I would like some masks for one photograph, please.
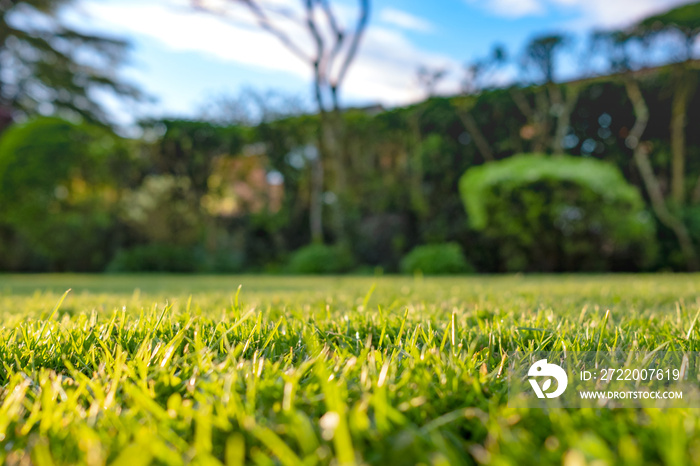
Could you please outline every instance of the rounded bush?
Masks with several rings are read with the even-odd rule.
[[[354,266],[354,261],[350,252],[345,248],[338,246],[331,246],[320,244],[313,244],[301,248],[293,253],[288,268],[288,272],[296,274],[337,274],[349,271]]]
[[[190,273],[198,271],[203,267],[203,259],[193,248],[189,248],[162,244],[149,244],[134,247],[130,249],[119,251],[107,267],[107,272],[159,272]]]
[[[448,243],[444,244],[439,244],[419,246],[410,251],[401,262],[401,271],[404,273],[422,273],[426,275],[440,275],[466,273],[473,272],[473,268],[468,263],[459,245],[455,243]]]
[[[478,231],[491,242],[499,257],[500,271],[517,272],[613,271],[638,270],[649,266],[655,259],[657,247],[653,218],[645,211],[643,200],[638,190],[627,182],[615,166],[598,160],[567,156],[551,157],[527,154],[469,169],[460,181],[460,189],[472,228]]]

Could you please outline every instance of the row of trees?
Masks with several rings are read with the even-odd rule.
[[[695,89],[693,51],[700,28],[700,9],[698,4],[689,4],[658,15],[651,16],[624,30],[600,31],[592,34],[589,63],[602,57],[604,64],[599,73],[605,81],[612,79],[624,85],[625,92],[632,106],[635,121],[623,139],[630,150],[652,208],[659,222],[676,236],[686,263],[691,270],[699,267],[696,249],[683,217],[686,204],[686,132],[687,108]],[[296,18],[292,9],[282,16],[305,25],[313,40],[315,54],[306,60],[314,71],[315,95],[321,118],[319,143],[320,155],[315,170],[316,194],[311,201],[312,220],[311,226],[313,241],[322,241],[321,226],[320,190],[323,183],[324,166],[331,166],[335,175],[327,184],[340,199],[335,208],[335,235],[340,242],[346,240],[346,204],[350,196],[347,192],[347,173],[352,170],[352,162],[342,149],[349,146],[343,122],[339,117],[338,92],[367,22],[369,4],[365,1],[360,2],[360,16],[348,52],[343,58],[338,79],[333,78],[334,61],[349,35],[341,29],[328,1],[305,1],[305,17]],[[596,80],[590,76],[562,87],[555,82],[558,56],[572,43],[571,37],[563,35],[547,35],[532,39],[519,61],[523,76],[535,86],[534,99],[528,99],[518,84],[510,88],[513,101],[528,123],[520,128],[520,139],[528,140],[528,151],[561,154],[572,148],[571,118],[582,90]],[[664,55],[667,62],[672,62],[670,80],[667,84],[672,93],[670,128],[671,176],[669,193],[666,197],[660,180],[654,173],[650,158],[651,146],[644,138],[649,124],[649,107],[640,88],[639,79],[650,65],[647,57],[662,47],[670,49]],[[475,62],[468,67],[463,88],[463,96],[455,102],[457,114],[485,162],[494,161],[494,151],[471,113],[478,96],[488,89],[488,74],[503,66],[508,61],[503,47],[496,47],[488,59]],[[293,42],[285,32],[283,21],[275,18],[279,11],[272,9],[265,11],[263,5],[250,1],[234,2],[248,6],[262,28],[278,37],[294,54],[306,59],[303,47]],[[430,95],[446,70],[421,69],[418,76]],[[334,117],[329,119],[325,110],[323,84],[328,85]],[[415,196],[420,205],[421,166],[419,162],[416,166]],[[413,126],[413,136],[418,143],[423,138],[417,121],[422,116],[418,110]],[[330,40],[324,40],[322,30],[331,30]],[[694,190],[700,194],[700,181]]]
[[[695,269],[700,241],[700,140],[687,124],[698,120],[697,69],[691,50],[700,28],[698,3],[646,19],[626,30],[593,34],[591,49],[606,65],[596,74],[563,84],[556,79],[558,58],[570,40],[557,34],[533,39],[518,62],[524,71],[521,83],[495,88],[490,77],[509,62],[504,48],[467,67],[463,93],[450,97],[430,96],[444,70],[422,69],[419,74],[429,99],[409,107],[386,110],[375,108],[343,109],[338,95],[369,18],[369,2],[360,1],[356,23],[349,31],[341,27],[328,1],[305,1],[297,11],[266,11],[253,2],[238,2],[256,23],[310,63],[318,111],[291,115],[261,96],[217,106],[216,118],[199,121],[166,120],[142,122],[143,138],[129,141],[112,134],[98,112],[64,102],[80,102],[80,92],[68,99],[36,97],[36,107],[49,102],[63,119],[32,119],[6,130],[0,139],[0,268],[6,270],[125,270],[142,269],[231,271],[280,269],[298,249],[308,244],[335,244],[334,257],[347,257],[346,269],[361,263],[396,271],[401,257],[418,244],[457,243],[478,271],[513,271]],[[591,168],[589,178],[574,177],[578,187],[572,191],[569,178],[559,178],[573,167],[564,152],[580,158],[603,160],[617,167],[627,181],[609,174],[616,183],[630,183],[642,193],[654,217],[651,227],[598,231],[632,206],[615,201],[603,209],[594,177],[608,169]],[[543,169],[532,184],[513,175],[479,195],[494,216],[477,229],[458,192],[460,176],[474,167],[493,165],[494,172],[517,171],[519,164],[497,165],[517,153],[549,153],[561,159],[557,167],[522,158]],[[22,91],[4,91],[3,106],[20,119],[37,111],[19,104]],[[306,30],[312,39],[310,53],[296,43],[280,16]],[[100,67],[89,68],[93,80],[133,96],[118,80],[100,80]],[[76,71],[66,75],[87,97],[94,81],[84,81]],[[672,51],[652,67],[642,60],[651,50]],[[44,42],[58,51],[62,29],[57,25]],[[51,10],[39,2],[19,2],[36,8],[27,15]],[[578,260],[586,243],[585,258],[607,257],[611,260]],[[66,94],[41,77],[56,96]],[[548,241],[538,241],[538,231],[549,231]],[[88,43],[104,39],[80,36]],[[66,63],[77,63],[77,58],[66,55]],[[42,77],[38,67],[30,75]],[[519,212],[529,221],[513,217]]]
[[[591,35],[587,63],[603,62],[603,66],[595,73],[592,66],[588,66],[588,75],[562,86],[555,83],[556,62],[559,56],[572,42],[572,37],[564,35],[549,35],[535,38],[528,44],[520,61],[521,66],[533,77],[536,91],[532,101],[525,98],[519,86],[511,88],[512,99],[529,123],[526,127],[530,151],[560,154],[571,150],[578,137],[572,131],[572,114],[578,107],[580,95],[595,85],[610,83],[622,86],[635,121],[620,134],[620,139],[629,150],[644,192],[659,223],[675,235],[688,270],[697,270],[699,266],[697,249],[686,217],[700,201],[700,179],[688,174],[689,145],[687,139],[688,109],[696,92],[698,62],[692,57],[700,29],[700,6],[696,3],[679,7],[661,14],[651,16],[623,30],[597,31]],[[470,66],[463,100],[458,104],[462,120],[475,141],[485,162],[494,160],[493,151],[469,112],[484,87],[479,85],[483,72],[502,66],[505,61],[503,49],[496,48],[491,58]],[[664,97],[670,96],[670,116],[667,107],[652,108],[639,83],[662,79]],[[653,63],[648,59],[656,53],[665,57],[660,63]],[[652,138],[669,139],[655,147]],[[668,136],[659,134],[665,125],[668,120]],[[670,157],[668,174],[664,162],[666,157]],[[660,159],[655,165],[653,157]]]

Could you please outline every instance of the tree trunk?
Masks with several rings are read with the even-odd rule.
[[[319,151],[316,158],[312,160],[311,173],[310,212],[310,229],[312,242],[318,244],[323,244],[324,240],[323,235],[322,208],[322,195],[324,175],[323,165]]]
[[[13,112],[11,103],[3,96],[4,90],[4,84],[2,79],[0,79],[0,135],[13,121]],[[5,49],[4,44],[7,37],[7,26],[4,20],[5,10],[0,7],[0,57]],[[3,63],[0,61],[0,76],[3,72]],[[3,0],[0,0],[1,4]]]
[[[409,124],[413,137],[413,148],[408,150],[408,154],[410,167],[409,179],[411,180],[412,186],[410,190],[410,197],[412,206],[419,218],[424,219],[429,210],[428,203],[425,198],[422,185],[424,173],[422,157],[423,157],[423,139],[420,127],[420,119],[423,113],[422,109],[417,111],[409,117]]]
[[[535,93],[536,109],[534,114],[536,125],[536,133],[533,146],[533,152],[540,153],[545,151],[550,145],[548,142],[550,131],[550,119],[549,112],[551,108],[550,100],[543,88]]]
[[[678,78],[674,87],[674,91],[672,103],[672,112],[670,125],[671,143],[671,152],[672,156],[671,165],[671,171],[672,175],[671,184],[671,196],[675,203],[680,206],[684,204],[685,200],[685,178],[686,140],[685,135],[687,108],[688,102],[691,95],[692,84],[683,69],[678,71]]]
[[[542,152],[548,146],[546,142],[549,134],[549,125],[548,112],[550,107],[548,98],[543,89],[535,92],[535,107],[533,108],[529,103],[525,95],[517,87],[511,89],[511,94],[516,105],[526,118],[529,124],[534,130],[534,134],[532,138],[531,149],[532,152]]]
[[[481,131],[469,110],[465,109],[457,109],[457,114],[466,129],[472,137],[477,148],[484,160],[488,162],[494,160],[493,153],[488,142]]]
[[[632,103],[636,120],[626,142],[629,147],[633,149],[635,163],[639,171],[651,201],[653,211],[661,223],[673,231],[677,238],[686,262],[689,271],[697,271],[699,265],[696,251],[686,227],[683,222],[668,209],[660,186],[656,178],[649,158],[647,145],[640,140],[648,123],[649,111],[638,84],[630,77],[626,77],[625,82],[625,87],[629,98]]]
[[[322,78],[320,74],[319,65],[319,61],[314,61],[314,93],[319,110],[319,119],[320,117],[318,140],[318,148],[316,156],[312,162],[310,206],[310,230],[312,242],[320,244],[324,243],[323,232],[323,202],[322,198],[324,182],[324,169],[323,164],[326,157],[325,137],[327,114],[325,108],[321,87]]]
[[[637,146],[634,150],[634,156],[635,162],[642,176],[651,200],[653,209],[659,221],[673,231],[677,238],[683,254],[686,259],[688,270],[692,272],[699,269],[697,254],[688,230],[682,220],[672,214],[666,205],[660,187],[653,174],[653,169],[649,160],[646,144],[642,143]]]
[[[347,184],[346,144],[346,134],[341,110],[337,93],[337,88],[331,87],[331,92],[333,108],[327,120],[327,130],[325,132],[328,155],[333,164],[334,178],[333,176],[334,186],[333,192],[336,196],[336,200],[333,205],[334,217],[334,226],[337,241],[341,243],[345,242],[347,238],[346,232],[345,203],[348,197]]]
[[[557,125],[553,142],[552,147],[555,155],[560,155],[564,154],[564,149],[563,145],[570,123],[570,118],[578,100],[580,90],[578,86],[570,84],[566,88],[566,97],[563,103],[560,104],[559,113],[557,119]]]

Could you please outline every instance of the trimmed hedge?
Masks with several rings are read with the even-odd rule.
[[[571,271],[638,270],[651,266],[658,250],[653,219],[644,208],[644,203],[638,190],[627,182],[617,168],[610,164],[596,160],[569,156],[550,157],[528,154],[490,163],[468,170],[460,180],[460,191],[472,228],[481,232],[498,253],[501,271],[558,272]]]

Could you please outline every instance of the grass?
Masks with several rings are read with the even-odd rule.
[[[108,464],[134,466],[149,464],[382,464],[636,464],[700,464],[700,419],[693,409],[572,409],[547,411],[507,408],[504,375],[499,373],[503,352],[518,349],[579,350],[654,349],[664,344],[675,350],[700,351],[697,317],[700,306],[700,275],[518,277],[418,279],[408,278],[350,278],[99,276],[62,275],[26,276],[0,275],[0,458],[3,464]]]

